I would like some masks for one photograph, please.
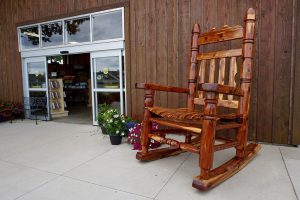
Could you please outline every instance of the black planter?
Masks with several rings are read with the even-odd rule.
[[[110,135],[110,140],[112,145],[117,145],[121,144],[122,138],[121,136],[117,135]]]
[[[100,126],[102,133],[102,134],[107,135],[108,134],[106,128],[104,126]]]

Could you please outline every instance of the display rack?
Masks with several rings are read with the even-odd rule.
[[[63,88],[63,83],[62,79],[49,79],[49,93],[50,99],[51,117],[54,118],[68,116],[68,112],[70,111],[65,110],[66,104],[64,100],[65,94]]]

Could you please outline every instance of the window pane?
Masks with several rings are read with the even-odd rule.
[[[46,92],[40,91],[30,91],[29,94],[30,97],[46,97]]]
[[[42,35],[42,45],[43,47],[50,46],[61,45],[63,41],[62,32],[62,22],[55,22],[53,23],[52,23],[41,25]]]
[[[122,38],[122,29],[123,31],[122,22],[122,11],[114,11],[116,12],[104,13],[99,15],[93,16],[93,41],[110,39],[121,38]]]
[[[86,42],[90,41],[90,18],[88,17],[84,18],[78,19],[69,20],[67,20],[65,21],[66,27],[66,35],[67,43],[70,44],[75,44],[81,42]]]
[[[20,30],[20,40],[22,47],[22,49],[37,48],[39,47],[39,33],[38,26],[32,26],[34,27],[30,27],[22,28]]]
[[[95,73],[95,83],[96,88],[104,88],[115,89],[119,88],[119,74],[120,76],[119,67],[119,58],[118,56],[115,56],[111,57],[103,57],[95,58],[95,64],[96,68]]]
[[[46,88],[45,70],[44,65],[46,64],[43,62],[32,62],[27,64],[28,69],[29,83],[29,88]]]
[[[121,112],[120,101],[120,93],[118,92],[97,92],[96,95],[97,95],[98,105],[101,104],[105,103],[111,105],[119,111],[119,113],[123,113]]]
[[[24,98],[24,102],[25,114],[26,118],[30,118],[35,119],[35,118],[44,120],[48,118],[47,98],[46,93],[47,92],[37,91],[30,91],[29,94],[30,97],[26,97]]]

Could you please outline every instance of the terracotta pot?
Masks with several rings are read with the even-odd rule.
[[[122,138],[121,136],[117,135],[110,135],[110,140],[112,145],[117,145],[121,144]]]

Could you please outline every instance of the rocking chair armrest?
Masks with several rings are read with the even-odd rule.
[[[166,86],[157,84],[145,83],[136,83],[135,85],[136,89],[147,89],[159,91],[173,92],[178,93],[184,93],[189,94],[190,92],[191,91],[187,88],[176,87],[170,86]]]
[[[244,92],[239,88],[238,87],[234,87],[226,85],[223,85],[215,83],[202,83],[198,85],[198,89],[202,91],[208,92],[212,92],[225,94],[239,96],[244,96]]]

